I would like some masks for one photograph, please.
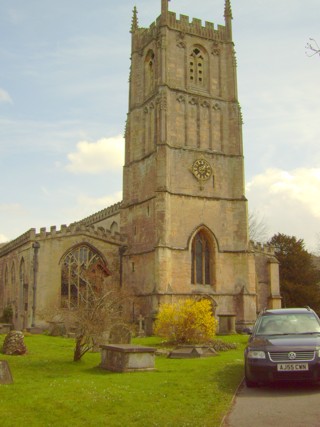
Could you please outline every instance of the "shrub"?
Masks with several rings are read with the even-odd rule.
[[[215,337],[217,322],[213,315],[211,302],[208,300],[195,301],[191,299],[187,299],[174,304],[161,304],[156,321],[154,330],[155,334],[165,339],[171,343],[182,344],[203,344],[209,342]]]
[[[6,323],[12,323],[13,317],[13,310],[11,305],[7,305],[3,310],[3,314],[1,320],[1,322]]]

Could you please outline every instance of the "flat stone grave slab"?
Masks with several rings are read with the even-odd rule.
[[[155,353],[156,349],[154,348],[130,344],[112,344],[108,345],[100,345],[101,351],[101,361],[100,368],[116,372],[151,371],[155,369]]]
[[[173,350],[169,353],[168,358],[192,358],[209,357],[214,356],[218,353],[211,347],[205,346],[183,345],[185,346],[180,346]]]

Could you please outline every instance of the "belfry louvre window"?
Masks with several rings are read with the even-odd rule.
[[[145,58],[145,85],[146,95],[153,91],[155,84],[155,55],[153,51],[149,50]]]
[[[200,231],[194,238],[192,244],[192,256],[191,279],[191,283],[194,284],[206,285],[211,284],[211,269],[212,255],[209,242],[207,238],[204,233]]]
[[[61,277],[61,306],[67,308],[75,308],[81,305],[87,305],[90,301],[90,297],[97,287],[101,285],[104,277],[106,277],[111,274],[101,256],[91,248],[85,245],[81,245],[69,251],[64,258],[62,262]]]
[[[199,86],[205,86],[206,82],[205,66],[204,53],[198,48],[194,48],[190,56],[189,65],[189,75],[190,83]]]

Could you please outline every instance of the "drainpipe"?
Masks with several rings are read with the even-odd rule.
[[[123,256],[126,250],[127,250],[127,246],[122,246],[119,248],[120,262],[119,271],[120,287],[122,287],[123,283]]]
[[[35,328],[35,322],[36,302],[37,282],[38,262],[38,251],[40,247],[40,246],[39,242],[33,242],[32,246],[34,250],[33,263],[33,296],[32,315],[32,321],[31,326]]]

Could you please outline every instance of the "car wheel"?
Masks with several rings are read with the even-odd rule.
[[[245,374],[245,383],[248,389],[249,388],[253,388],[258,386],[258,383],[249,379],[248,378]]]

